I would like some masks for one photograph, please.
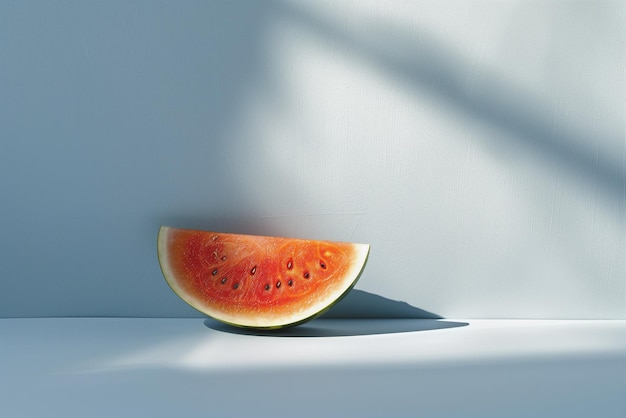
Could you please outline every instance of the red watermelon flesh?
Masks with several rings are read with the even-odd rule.
[[[350,243],[235,234],[163,227],[159,230],[158,243],[158,255],[161,268],[166,280],[173,291],[194,308],[218,320],[235,326],[257,328],[278,328],[300,324],[321,314],[348,292],[357,281],[365,265],[369,252],[369,245]]]

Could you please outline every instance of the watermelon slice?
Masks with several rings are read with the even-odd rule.
[[[356,283],[365,265],[369,252],[369,245],[362,244],[223,233],[174,228],[161,226],[158,237],[158,256],[162,272],[171,289],[191,306],[215,319],[235,326],[264,329],[279,328],[301,324],[323,313],[346,294]]]

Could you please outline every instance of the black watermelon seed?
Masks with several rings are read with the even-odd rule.
[[[326,265],[323,261],[320,261],[320,266],[322,269],[326,269],[327,266]]]
[[[227,278],[225,277],[224,276],[221,280],[221,284],[225,284],[227,282]]]
[[[214,276],[217,275],[218,271],[219,270],[215,269],[212,271],[212,275]]]
[[[303,277],[306,279],[310,278],[310,275],[308,271],[306,271],[303,273]]]
[[[276,287],[279,288],[281,287],[281,282],[280,280],[276,282]]]
[[[288,285],[291,286],[293,286],[293,280],[291,279],[288,280]]]
[[[293,262],[290,258],[290,261],[289,259],[287,263],[287,267],[290,271],[293,267]]]
[[[237,282],[238,283],[234,283],[232,287],[233,289],[237,289],[239,287],[239,283]]]
[[[269,282],[268,284],[265,284],[264,288],[265,290],[269,290],[271,286],[270,286]]]
[[[256,264],[250,271],[250,274],[253,275],[256,273],[257,268]]]

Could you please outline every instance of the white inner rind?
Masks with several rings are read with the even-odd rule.
[[[348,270],[341,278],[341,282],[325,295],[316,294],[316,300],[308,305],[302,304],[302,308],[290,313],[282,312],[276,315],[269,312],[260,312],[256,315],[225,312],[215,308],[186,291],[178,282],[175,272],[171,268],[167,252],[169,237],[174,228],[163,226],[159,229],[158,242],[158,257],[163,274],[168,284],[176,294],[192,307],[220,321],[239,326],[261,328],[278,328],[298,323],[306,320],[325,310],[335,302],[351,288],[359,277],[363,269],[368,256],[370,246],[366,244],[360,244],[350,243],[354,251],[353,259]]]

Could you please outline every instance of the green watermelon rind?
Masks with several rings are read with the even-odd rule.
[[[204,305],[199,300],[195,302],[193,296],[179,288],[176,284],[175,274],[169,270],[164,261],[167,258],[161,248],[166,248],[167,231],[177,229],[161,225],[159,231],[157,241],[157,253],[160,267],[168,285],[174,293],[180,297],[183,301],[196,310],[220,322],[236,327],[245,329],[266,330],[272,330],[283,329],[297,326],[317,318],[325,313],[343,299],[354,287],[360,278],[364,270],[369,258],[370,246],[366,244],[352,244],[359,247],[361,252],[366,253],[359,258],[360,267],[357,274],[354,273],[354,268],[351,272],[354,276],[350,283],[342,293],[335,297],[329,298],[323,305],[319,303],[319,308],[314,310],[312,314],[304,316],[295,320],[286,320],[280,323],[275,323],[271,325],[251,325],[225,319],[218,314],[212,313],[205,307],[205,309],[198,307]]]

